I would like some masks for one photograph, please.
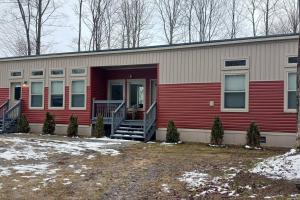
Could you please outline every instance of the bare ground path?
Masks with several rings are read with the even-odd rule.
[[[103,141],[87,139],[70,139],[62,137],[27,135],[22,135],[12,136],[0,136],[0,199],[118,199],[224,199],[262,199],[266,197],[275,199],[298,198],[295,194],[300,193],[292,183],[281,180],[274,180],[247,172],[256,163],[265,158],[284,153],[283,150],[250,151],[235,147],[223,148],[218,149],[199,144],[163,145],[159,143],[149,144],[107,140]]]

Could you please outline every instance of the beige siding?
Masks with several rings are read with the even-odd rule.
[[[30,74],[32,69],[45,69],[46,79],[45,85],[48,85],[49,79],[49,70],[55,68],[64,68],[66,73],[66,84],[68,85],[70,81],[70,69],[74,67],[109,66],[131,65],[152,64],[159,64],[159,78],[161,84],[193,83],[216,82],[221,82],[221,71],[224,63],[224,59],[233,58],[249,58],[250,80],[284,80],[284,69],[287,65],[287,55],[297,55],[297,37],[288,37],[284,39],[275,39],[271,41],[249,42],[219,45],[198,46],[184,47],[179,48],[155,49],[132,52],[117,52],[110,54],[106,53],[93,55],[79,55],[43,58],[16,60],[0,61],[0,87],[8,87],[10,80],[8,75],[10,70],[24,70],[24,76],[21,81],[30,81]],[[87,79],[89,77],[89,69]]]

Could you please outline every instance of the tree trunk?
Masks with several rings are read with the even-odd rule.
[[[269,34],[269,8],[270,10],[269,0],[267,0],[266,6],[265,21],[265,33],[267,37]]]
[[[298,151],[300,151],[300,35],[299,35],[298,52],[298,56],[297,73],[297,126],[296,143]],[[300,8],[299,10],[299,17],[300,15]],[[300,1],[298,0],[299,5],[300,3]]]
[[[41,51],[41,37],[42,21],[42,0],[39,0],[38,3],[38,12],[37,19],[38,17],[37,22],[37,28],[36,43],[36,55],[40,55]]]
[[[83,0],[80,0],[79,3],[79,29],[78,44],[78,52],[82,51],[81,50],[81,30],[82,28],[81,29],[82,24],[81,26],[82,20],[82,8]]]

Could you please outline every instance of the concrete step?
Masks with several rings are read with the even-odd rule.
[[[115,132],[116,134],[131,135],[144,135],[144,132],[140,131],[132,131],[120,130],[116,130]]]
[[[117,129],[121,130],[136,131],[143,131],[143,128],[139,127],[135,127],[125,126],[121,126]]]
[[[128,139],[144,139],[144,137],[143,136],[135,135],[128,135],[118,134],[114,134],[110,136],[113,138],[117,138]]]

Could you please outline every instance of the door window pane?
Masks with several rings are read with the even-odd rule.
[[[111,85],[111,100],[123,100],[123,85]]]
[[[130,84],[130,107],[132,107],[143,108],[144,106],[144,86],[140,84]]]
[[[20,100],[21,96],[21,87],[22,86],[19,85],[15,86],[14,91],[14,100],[16,100],[16,101]]]

